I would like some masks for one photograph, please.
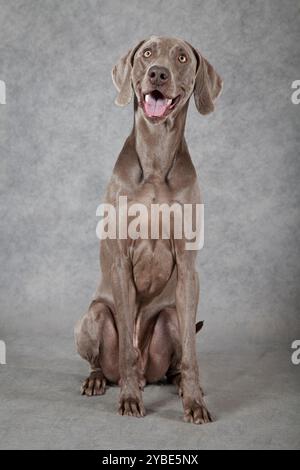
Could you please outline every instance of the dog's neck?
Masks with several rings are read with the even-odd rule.
[[[186,103],[181,111],[173,117],[171,116],[161,123],[152,123],[147,120],[142,109],[135,104],[135,112],[133,134],[135,141],[135,148],[141,165],[143,181],[156,182],[166,181],[169,173],[174,163],[177,154],[184,142],[184,133],[188,103]]]

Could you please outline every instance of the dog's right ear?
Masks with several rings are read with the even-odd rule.
[[[118,92],[118,95],[115,102],[118,106],[126,106],[131,101],[132,95],[132,87],[131,78],[134,56],[137,51],[140,47],[146,40],[140,42],[118,61],[118,63],[113,67],[112,72],[112,79],[115,86]]]

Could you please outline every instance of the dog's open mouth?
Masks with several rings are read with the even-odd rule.
[[[159,91],[155,90],[143,96],[143,107],[145,112],[148,117],[159,118],[164,116],[175,107],[178,102],[180,98],[179,94],[175,99],[168,98]]]

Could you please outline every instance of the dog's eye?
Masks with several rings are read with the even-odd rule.
[[[149,58],[150,57],[152,53],[151,50],[148,49],[144,51],[143,55],[145,58]]]
[[[181,54],[178,58],[179,62],[183,63],[187,62],[187,57],[185,55]]]

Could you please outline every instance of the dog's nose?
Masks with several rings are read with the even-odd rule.
[[[148,72],[148,76],[150,81],[152,85],[161,85],[167,82],[169,78],[170,74],[167,68],[160,66],[151,66]]]

